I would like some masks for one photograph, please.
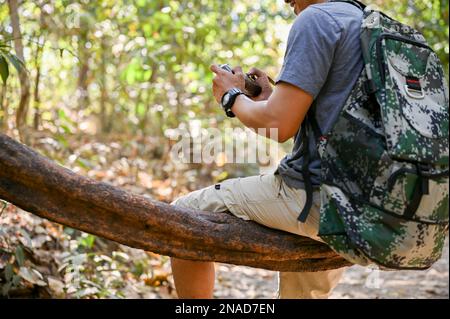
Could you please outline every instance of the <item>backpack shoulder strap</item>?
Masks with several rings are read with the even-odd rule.
[[[366,7],[366,5],[361,2],[357,0],[332,0],[329,2],[343,2],[351,4],[355,6],[364,11]]]
[[[300,223],[305,223],[313,204],[313,187],[311,178],[309,170],[310,158],[309,150],[310,144],[309,136],[307,132],[308,128],[308,119],[311,117],[308,113],[304,121],[305,125],[301,129],[301,136],[304,149],[303,158],[302,172],[303,178],[304,188],[306,195],[306,201],[301,213],[297,218]]]
[[[313,194],[314,190],[311,177],[309,170],[309,165],[311,162],[310,153],[309,155],[310,145],[310,140],[308,132],[308,126],[311,126],[313,136],[316,141],[322,136],[322,132],[318,123],[317,122],[315,114],[315,106],[312,106],[305,118],[303,123],[305,123],[304,127],[302,128],[301,135],[302,140],[305,144],[304,149],[302,171],[305,192],[306,194],[306,201],[301,213],[298,217],[298,222],[305,223],[310,211],[313,204]]]

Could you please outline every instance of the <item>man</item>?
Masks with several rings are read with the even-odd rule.
[[[329,2],[325,0],[285,0],[294,10],[297,17],[290,32],[283,66],[272,92],[266,73],[254,68],[249,72],[255,75],[263,90],[260,96],[251,99],[239,92],[244,89],[244,76],[241,67],[234,68],[234,75],[214,65],[210,68],[216,75],[213,84],[213,92],[219,103],[227,91],[231,101],[227,111],[233,113],[246,127],[253,128],[278,128],[278,141],[283,142],[295,136],[293,152],[282,160],[275,174],[226,180],[217,187],[212,186],[189,194],[176,200],[173,204],[195,209],[216,212],[229,211],[242,219],[255,221],[266,226],[319,240],[318,233],[320,203],[318,192],[314,193],[313,205],[304,224],[297,219],[305,204],[306,198],[302,166],[304,160],[300,127],[310,109],[314,111],[314,115],[322,133],[330,130],[363,67],[359,35],[363,12],[352,4],[341,2]],[[344,269],[306,273],[280,273],[278,298],[326,298],[337,284]],[[180,298],[212,298],[215,272],[213,263],[188,261],[172,258],[172,267],[176,289]],[[320,181],[320,161],[314,147],[310,151],[309,173],[316,191]],[[316,141],[313,136],[310,144],[315,145]]]

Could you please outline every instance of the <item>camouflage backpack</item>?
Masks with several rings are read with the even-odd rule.
[[[364,12],[361,30],[361,42],[365,67],[347,100],[332,130],[323,136],[313,117],[308,114],[306,124],[310,128],[305,130],[318,136],[318,151],[321,158],[322,184],[320,188],[321,200],[321,213],[319,235],[332,249],[353,263],[362,265],[375,264],[384,269],[426,269],[441,257],[448,226],[449,189],[448,184],[449,149],[448,142],[449,116],[448,110],[449,102],[448,89],[441,63],[436,55],[419,32],[355,1],[345,1],[360,7]],[[298,220],[304,221],[311,205],[312,189],[309,176],[304,176],[308,201]]]

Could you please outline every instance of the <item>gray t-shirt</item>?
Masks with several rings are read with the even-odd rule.
[[[310,6],[299,14],[294,23],[289,35],[283,66],[277,81],[287,82],[300,88],[313,96],[315,100],[311,106],[314,110],[316,121],[324,135],[330,130],[359,76],[363,67],[362,53],[360,43],[360,31],[362,19],[362,11],[354,5],[340,2],[328,2]],[[286,156],[280,163],[277,172],[289,187],[298,188],[303,188],[302,165],[303,164],[301,132],[300,128],[295,137],[292,153]],[[310,133],[310,155],[311,161],[309,168],[313,185],[320,185],[320,160],[316,150],[314,137]]]

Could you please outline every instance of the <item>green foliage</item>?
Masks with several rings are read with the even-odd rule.
[[[165,129],[175,127],[193,119],[201,119],[204,126],[233,126],[234,122],[226,121],[212,97],[211,90],[212,74],[209,70],[209,64],[226,63],[243,66],[244,70],[254,66],[267,70],[274,78],[280,70],[287,33],[294,18],[290,8],[283,3],[271,0],[253,1],[228,0],[224,1],[197,0],[183,1],[94,1],[39,0],[22,2],[20,10],[26,57],[31,74],[35,76],[37,67],[41,67],[42,75],[40,80],[41,122],[58,125],[62,108],[68,118],[77,119],[74,125],[63,124],[62,134],[75,134],[87,126],[92,128],[89,133],[139,133],[155,136],[162,135]],[[366,0],[367,3],[378,4],[381,9],[392,16],[421,30],[446,66],[448,66],[448,0],[384,0]],[[20,61],[5,51],[12,51],[3,45],[0,54],[0,74],[4,83],[10,74],[5,60],[19,69]],[[6,5],[1,5],[0,12],[0,40],[10,46],[12,38]],[[18,83],[11,83],[17,95]],[[41,58],[37,55],[39,47],[42,51]],[[85,123],[96,117],[96,122]],[[32,67],[33,60],[37,63]]]
[[[150,259],[145,252],[121,246],[115,243],[84,233],[68,228],[57,230],[54,225],[44,220],[32,217],[12,207],[0,222],[0,297],[41,297],[45,296],[77,298],[118,298],[146,296],[154,297],[156,291],[162,287],[167,287],[167,273],[168,259],[164,257],[160,260]]]
[[[1,55],[0,56],[0,74],[4,85],[6,85],[6,82],[9,76],[9,67],[8,63],[5,58]]]
[[[54,112],[54,105],[60,105],[69,117],[80,119],[74,129],[64,133],[77,133],[87,116],[95,115],[99,120],[95,132],[140,132],[151,135],[159,135],[167,128],[173,128],[193,118],[201,118],[208,126],[209,120],[221,114],[212,97],[211,88],[212,73],[208,70],[211,63],[226,63],[243,65],[246,70],[255,65],[268,70],[274,78],[279,67],[281,55],[279,30],[287,27],[290,21],[281,18],[289,13],[288,9],[270,0],[255,2],[229,1],[143,1],[132,3],[125,1],[71,1],[55,0],[25,2],[20,6],[20,13],[26,13],[21,20],[26,56],[32,75],[37,74],[30,64],[35,57],[38,48],[43,48],[42,60],[38,62],[44,73],[40,83],[41,110],[51,113],[50,120],[42,119],[53,124],[59,118],[60,112]],[[7,43],[12,37],[7,28],[9,22],[7,18],[0,21],[0,35]],[[77,108],[80,91],[85,84],[89,101],[87,108]],[[5,15],[6,6],[0,6],[0,14]],[[83,82],[80,78],[84,66],[86,71]],[[12,83],[17,91],[17,83]]]
[[[226,119],[211,94],[212,73],[209,69],[210,63],[241,65],[245,71],[254,66],[264,69],[274,78],[280,70],[288,31],[295,17],[284,1],[266,0],[188,0],[184,1],[166,0],[98,0],[48,0],[20,1],[19,13],[26,61],[20,61],[13,53],[13,39],[6,0],[0,0],[0,75],[3,85],[0,102],[0,124],[8,117],[12,128],[20,87],[18,79],[11,70],[22,71],[26,63],[32,85],[33,101],[27,124],[36,123],[36,145],[43,154],[76,171],[136,191],[135,186],[141,182],[141,193],[160,200],[170,201],[178,194],[237,175],[244,175],[249,172],[228,167],[189,167],[184,171],[168,162],[166,156],[171,145],[164,134],[167,129],[187,128],[191,120],[200,120],[203,127],[225,128],[240,124]],[[154,263],[141,251],[137,258],[129,251],[116,247],[110,248],[102,239],[67,228],[62,232],[51,231],[52,227],[23,221],[18,226],[8,222],[0,231],[0,295],[7,296],[18,287],[50,287],[53,296],[82,298],[127,297],[127,280],[144,281],[146,285],[164,282],[153,275]],[[448,69],[449,57],[448,29],[449,19],[448,0],[367,0],[366,3],[378,4],[381,9],[394,18],[420,29]],[[50,270],[55,264],[57,269],[43,273],[34,258],[49,262],[46,266]],[[42,246],[36,248],[35,239],[44,235]],[[40,228],[49,227],[39,233],[33,233]]]
[[[16,72],[20,72],[25,69],[24,63],[16,56],[14,54],[10,53],[11,49],[9,46],[5,45],[0,42],[0,76],[4,85],[6,85],[8,77],[9,77],[10,73],[9,68],[9,64],[10,64],[18,71]]]

